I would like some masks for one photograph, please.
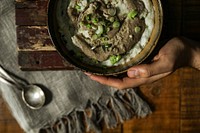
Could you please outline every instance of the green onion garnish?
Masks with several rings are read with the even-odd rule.
[[[91,28],[92,28],[91,24],[87,24],[86,27],[90,29]]]
[[[119,28],[120,26],[120,22],[119,21],[115,21],[113,24],[113,28]]]
[[[93,17],[92,19],[92,23],[97,24],[98,22],[98,18]]]
[[[112,29],[109,27],[106,28],[106,33],[110,31]]]
[[[81,6],[80,5],[76,5],[75,8],[77,11],[81,11]]]
[[[112,55],[112,57],[111,55],[109,59],[111,63],[114,64],[118,62],[121,58],[121,55]]]
[[[108,38],[107,37],[103,37],[101,38],[102,42],[104,42],[108,41]]]
[[[87,15],[86,18],[87,21],[90,21],[91,19],[91,15]]]
[[[128,13],[128,18],[130,19],[134,19],[135,17],[138,13],[136,10],[132,10],[132,11]]]
[[[101,25],[99,25],[97,30],[96,33],[97,35],[101,35],[104,31],[103,26]]]
[[[85,25],[81,20],[80,24],[81,26]]]
[[[98,39],[98,36],[96,34],[92,36],[92,40],[94,40]]]
[[[110,17],[109,20],[110,22],[114,22],[115,20],[115,18],[114,17]]]
[[[134,30],[135,30],[135,33],[137,33],[141,31],[141,28],[138,26],[136,26]]]

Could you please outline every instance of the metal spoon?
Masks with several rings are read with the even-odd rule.
[[[8,75],[6,71],[0,66],[0,81],[1,81],[8,84],[12,85],[18,89],[22,91],[22,99],[26,105],[32,109],[39,109],[44,105],[45,101],[45,95],[43,91],[40,87],[37,86],[32,84],[24,86],[18,83]]]

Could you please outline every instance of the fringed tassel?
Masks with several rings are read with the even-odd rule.
[[[107,98],[101,97],[98,101],[97,103],[94,103],[89,100],[87,105],[85,109],[81,110],[75,110],[66,116],[64,116],[58,120],[52,125],[46,125],[42,130],[41,128],[40,133],[76,133],[93,132],[100,133],[104,125],[108,128],[113,128],[117,127],[118,124],[122,123],[126,120],[130,119],[134,116],[143,118],[144,117],[151,113],[151,110],[147,103],[145,102],[136,94],[134,89],[128,89],[130,90],[123,91],[119,91],[115,92],[114,96],[109,96],[109,98]]]

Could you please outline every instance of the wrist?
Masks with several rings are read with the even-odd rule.
[[[188,60],[186,65],[197,69],[200,70],[200,43],[186,38],[182,38],[182,41],[185,46],[186,52],[185,56],[187,56],[182,60],[186,60],[186,59]]]
[[[191,54],[192,52],[192,57],[190,66],[199,70],[200,70],[200,43],[197,48],[197,46],[193,47],[192,46],[192,51]]]

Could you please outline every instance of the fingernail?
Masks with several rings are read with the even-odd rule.
[[[88,72],[84,72],[87,76],[91,76],[92,74]]]
[[[137,79],[140,75],[139,76],[139,71],[137,70],[131,70],[129,71],[128,72],[128,76],[134,78],[132,77],[137,77]]]

